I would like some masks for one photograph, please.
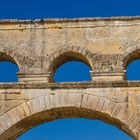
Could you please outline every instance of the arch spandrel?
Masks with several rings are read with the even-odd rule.
[[[93,119],[99,119],[111,124],[115,125],[121,129],[125,132],[137,139],[138,131],[139,127],[138,126],[140,125],[138,119],[134,120],[134,125],[129,121],[134,119],[134,117],[128,113],[128,109],[124,106],[113,102],[107,99],[93,95],[89,94],[71,93],[53,94],[51,93],[44,96],[41,96],[28,101],[21,104],[10,110],[4,114],[0,116],[0,124],[1,128],[0,130],[1,136],[0,134],[0,139],[3,140],[15,139],[29,129],[45,122],[63,118],[80,118],[78,117]],[[135,117],[139,119],[139,118],[140,117],[136,116]]]

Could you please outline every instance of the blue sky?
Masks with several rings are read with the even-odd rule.
[[[0,3],[0,18],[8,18],[29,19],[55,17],[85,17],[102,16],[100,17],[107,16],[124,16],[129,15],[127,16],[134,15],[138,15],[140,14],[140,10],[139,6],[140,2],[139,0],[1,0]]]
[[[0,19],[25,19],[48,18],[65,18],[86,17],[98,17],[121,16],[133,16],[140,15],[140,0],[0,0]],[[129,136],[114,126],[108,124],[101,121],[96,120],[80,119],[64,119],[62,120],[58,120],[47,123],[30,130],[18,138],[18,140],[133,140]],[[90,68],[83,63],[75,62],[70,62],[60,67],[56,72],[54,77],[57,82],[62,81],[83,81],[90,80],[89,73]],[[18,69],[15,65],[5,62],[0,62],[0,81],[8,82],[9,81],[17,81],[16,73]],[[127,76],[129,80],[140,80],[140,73],[139,75],[140,67],[140,60],[135,61],[128,66],[127,72]]]

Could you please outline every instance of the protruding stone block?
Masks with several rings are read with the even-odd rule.
[[[40,73],[32,74],[18,73],[17,75],[19,79],[19,82],[29,82],[34,83],[39,82],[37,83],[42,82],[48,82],[52,81],[51,78],[49,71],[48,73]]]
[[[98,73],[91,71],[90,70],[91,77],[93,81],[121,81],[125,80],[125,71],[123,72],[117,72],[119,73],[115,72],[108,72]]]

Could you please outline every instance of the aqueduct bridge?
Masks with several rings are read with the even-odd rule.
[[[114,17],[110,18],[90,18],[68,19],[45,19],[30,21],[32,20],[0,20],[0,61],[9,61],[16,64],[19,68],[17,75],[20,81],[16,83],[0,83],[0,140],[14,140],[19,136],[28,130],[42,123],[62,118],[81,117],[93,119],[99,119],[116,126],[131,136],[136,140],[140,140],[140,81],[128,81],[126,78],[126,68],[130,62],[140,58],[140,17]],[[81,61],[90,66],[91,70],[90,73],[93,80],[89,82],[63,83],[54,83],[53,76],[57,68],[66,62],[74,60]]]

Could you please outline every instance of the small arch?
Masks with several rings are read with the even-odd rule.
[[[137,50],[127,53],[124,55],[124,67],[126,70],[126,68],[131,62],[135,60],[140,59],[140,49],[137,49]]]
[[[19,65],[18,67],[17,63],[14,58],[9,55],[5,54],[7,53],[1,52],[0,53],[0,66],[2,67],[1,70],[1,74],[2,74],[0,78],[0,82],[17,82],[18,80],[17,76],[16,75],[16,74],[19,70]],[[5,70],[2,69],[5,68]],[[5,77],[6,76],[8,77]]]
[[[60,49],[50,56],[49,60],[49,64],[47,68],[47,71],[51,73],[51,78],[49,78],[53,81],[54,81],[53,78],[55,72],[58,67],[67,62],[72,61],[78,61],[82,62],[86,64],[93,70],[93,57],[96,55],[91,52],[87,50],[80,47],[65,47]]]
[[[126,79],[128,79],[128,75],[127,77],[128,73],[128,69],[130,65],[131,63],[131,65],[135,63],[136,61],[137,63],[140,58],[140,49],[139,48],[134,46],[134,49],[132,45],[130,49],[127,50],[129,51],[124,54],[124,69],[126,72],[125,80]],[[131,81],[131,78],[130,79]]]

